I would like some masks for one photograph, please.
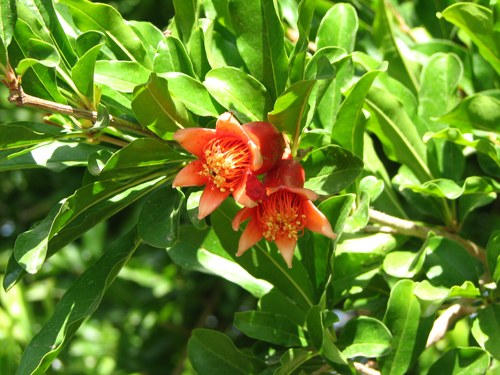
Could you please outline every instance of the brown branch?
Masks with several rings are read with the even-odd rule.
[[[397,218],[376,210],[370,209],[370,221],[373,223],[379,224],[385,227],[393,228],[398,233],[423,239],[427,238],[430,232],[432,232],[439,236],[449,239],[460,244],[473,256],[483,263],[486,267],[487,263],[485,250],[477,244],[458,235],[439,228],[418,224],[412,221]]]
[[[380,372],[377,370],[367,366],[367,365],[358,362],[354,362],[353,364],[358,373],[362,374],[363,375],[380,375]]]
[[[98,115],[96,111],[92,111],[85,109],[77,108],[67,105],[39,98],[25,93],[18,81],[14,82],[5,82],[10,92],[8,101],[18,106],[35,108],[54,113],[72,116],[76,118],[88,119],[94,123],[98,120]],[[152,135],[153,133],[137,124],[119,118],[111,115],[109,115],[109,120],[111,124],[118,128],[143,135]]]
[[[460,319],[465,316],[475,313],[476,309],[470,306],[458,304],[454,304],[446,309],[435,321],[432,328],[427,340],[426,349],[443,338],[448,330]]]

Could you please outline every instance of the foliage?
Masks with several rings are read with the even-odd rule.
[[[10,199],[18,191],[40,191],[12,200],[12,208],[35,206],[13,244],[2,245],[3,287],[0,302],[0,372],[5,374],[166,372],[192,374],[266,374],[339,373],[424,374],[495,373],[500,363],[500,216],[497,195],[500,190],[500,3],[419,0],[414,2],[379,0],[343,3],[320,0],[213,0],[171,1],[174,15],[165,31],[146,21],[127,21],[113,6],[81,0],[7,0],[0,5],[0,73],[11,102],[22,108],[35,108],[47,115],[3,110],[0,128],[0,186],[6,199],[0,211],[9,212]],[[240,206],[229,197],[208,218],[198,218],[200,188],[171,188],[174,177],[194,158],[173,139],[176,131],[186,128],[215,128],[216,119],[229,110],[241,124],[267,120],[286,135],[291,155],[305,168],[305,187],[321,195],[316,204],[336,233],[335,240],[307,230],[299,237],[290,269],[273,242],[262,240],[238,258],[236,254],[242,230],[232,230],[232,221]],[[4,237],[10,237],[15,222],[7,218],[0,223]],[[219,316],[217,331],[209,322]],[[36,186],[42,180],[48,191]]]

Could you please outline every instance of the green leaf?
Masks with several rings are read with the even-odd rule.
[[[17,9],[15,0],[8,0],[6,1],[2,1],[0,5],[0,43],[3,47],[6,50],[10,43],[14,34],[14,27],[16,22],[17,16]],[[0,57],[0,58],[4,59],[4,56]],[[4,62],[1,59],[0,62]]]
[[[363,162],[348,151],[337,146],[331,145],[319,148],[309,153],[303,161],[303,165],[308,177],[304,187],[314,190],[318,193],[327,195],[334,194],[339,192],[348,186],[357,178],[363,167]]]
[[[500,96],[496,90],[492,92],[488,92],[475,94],[468,97],[462,101],[454,108],[449,112],[440,117],[437,121],[459,128],[463,133],[475,129],[500,132]]]
[[[66,135],[63,129],[57,127],[35,122],[12,122],[12,123],[0,125],[0,150],[13,149],[21,147],[32,146],[62,138]]]
[[[105,252],[97,262],[86,270],[67,290],[57,305],[50,319],[32,339],[25,350],[16,374],[44,374],[51,364],[79,327],[98,307],[106,291],[112,283],[121,269],[141,243],[137,239],[135,231],[131,231],[116,242]]]
[[[276,100],[273,111],[268,114],[268,120],[279,129],[292,135],[299,135],[305,124],[305,119],[309,107],[308,100],[316,81],[312,80],[303,80],[295,83],[285,90],[285,92]]]
[[[385,258],[383,264],[383,268],[386,273],[397,278],[412,278],[421,271],[426,257],[427,239],[418,252],[402,251],[398,251],[390,252]]]
[[[298,8],[298,20],[297,24],[298,30],[298,38],[291,53],[289,61],[289,79],[292,84],[304,80],[304,74],[306,63],[307,52],[309,41],[309,37],[315,8],[316,0],[300,0]]]
[[[317,32],[316,40],[317,48],[320,49],[329,46],[340,47],[351,53],[354,49],[355,40],[358,27],[358,17],[355,9],[351,4],[345,3],[337,3],[331,7],[322,19]]]
[[[235,30],[236,42],[239,52],[251,75],[264,85],[272,99],[276,99],[284,90],[287,79],[287,55],[285,49],[283,27],[277,14],[274,1],[270,0],[253,1],[239,0],[232,0],[227,3],[232,26]]]
[[[180,128],[192,126],[193,122],[191,117],[182,103],[171,96],[168,87],[168,81],[164,78],[159,77],[155,74],[151,74],[148,83],[135,87],[132,102],[132,108],[134,113],[141,125],[150,129],[156,134],[162,138],[167,138],[169,133],[176,131]]]
[[[259,301],[259,307],[260,311],[274,313],[280,315],[286,315],[289,320],[293,323],[298,326],[303,326],[306,318],[306,312],[298,306],[294,301],[287,297],[281,292],[275,289],[273,289],[265,294]]]
[[[134,61],[119,61],[115,60],[111,61],[106,60],[97,61],[95,68],[95,83],[106,85],[115,90],[120,92],[129,93],[133,92],[136,86],[146,83],[150,77],[151,71]]]
[[[204,83],[210,94],[226,109],[234,112],[241,122],[262,121],[266,119],[267,114],[272,107],[272,102],[270,97],[264,86],[253,77],[238,69],[231,67],[225,68],[217,68],[209,71],[206,75]]]
[[[204,29],[202,29],[203,23],[200,22],[200,26],[195,27],[193,31],[187,47],[194,71],[197,77],[203,79],[208,71],[211,69],[207,56],[205,48],[206,43],[205,42]]]
[[[177,241],[179,236],[180,216],[181,207],[184,201],[184,195],[180,190],[176,190],[165,187],[161,188],[149,195],[142,208],[137,225],[138,234],[142,240],[152,246],[160,248],[165,248],[172,245]]]
[[[178,167],[183,161],[191,159],[185,157],[166,143],[150,138],[145,138],[141,139],[137,139],[113,154],[98,171],[94,171],[93,175],[97,176],[101,179],[133,178],[146,172],[150,173],[161,168],[169,167],[173,169]]]
[[[97,58],[104,43],[99,43],[87,51],[77,62],[71,71],[71,76],[73,81],[78,89],[85,97],[90,98],[94,98],[94,79],[95,67]]]
[[[186,43],[189,41],[192,31],[194,27],[197,22],[197,12],[198,14],[197,3],[199,3],[195,0],[173,0],[174,12],[175,12],[174,21],[182,40]]]
[[[246,311],[242,312],[236,312],[234,316],[234,324],[237,329],[247,336],[259,340],[286,347],[295,346],[306,346],[306,341],[302,329],[290,321],[286,316],[286,312],[282,315],[267,312],[257,311]]]
[[[19,62],[16,68],[16,73],[20,75],[24,75],[28,68],[29,68],[36,64],[40,64],[49,68],[53,68],[59,65],[60,61],[60,57],[58,52],[56,48],[52,45],[43,41],[36,39],[29,39],[26,51],[27,57]]]
[[[192,112],[200,116],[206,116],[217,117],[223,111],[215,100],[212,98],[207,89],[202,83],[189,76],[182,73],[174,72],[161,74],[161,76],[167,79],[171,95],[180,101]]]
[[[461,61],[455,54],[443,53],[437,53],[431,57],[423,69],[420,80],[421,84],[419,95],[419,115],[425,119],[429,119],[440,116],[447,112],[454,107],[457,101],[457,87],[463,75],[463,66]]]
[[[188,342],[187,351],[189,359],[195,371],[200,374],[209,375],[238,375],[236,374],[246,375],[257,374],[257,370],[260,366],[257,365],[255,361],[248,357],[236,348],[233,342],[225,335],[216,331],[205,329],[195,329]]]
[[[432,317],[425,320],[421,320],[421,312],[418,300],[413,293],[415,285],[412,280],[401,280],[392,288],[383,322],[391,332],[393,338],[392,343],[393,351],[381,359],[381,373],[395,375],[399,374],[403,375],[410,369],[412,364],[424,348],[433,321]]]
[[[310,359],[314,357],[314,352],[301,349],[297,349],[291,348],[280,358],[280,362],[281,366],[274,372],[274,375],[288,375],[293,373],[297,369],[304,363]]]
[[[313,346],[316,350],[320,350],[323,344],[325,327],[323,326],[323,322],[322,315],[324,308],[319,305],[314,305],[308,311],[306,319],[306,323],[309,339]]]
[[[500,74],[500,44],[498,40],[498,35],[494,34],[493,15],[491,10],[481,5],[467,2],[461,2],[448,6],[441,14],[437,14],[467,33],[467,34],[478,48],[481,55],[491,64],[498,74]]]
[[[454,200],[464,195],[475,194],[485,194],[496,193],[500,191],[500,185],[489,179],[477,176],[470,176],[460,185],[451,180],[445,179],[438,179],[426,182],[420,185],[401,185],[399,189],[411,189],[412,191],[436,197],[441,197]]]
[[[383,58],[389,62],[388,67],[388,74],[398,80],[408,88],[416,95],[419,90],[419,85],[414,68],[406,58],[400,47],[402,43],[398,43],[396,36],[396,29],[390,8],[386,4],[386,0],[377,0],[377,5],[374,10],[376,14],[373,27],[373,36],[380,50],[383,54]]]
[[[18,236],[14,249],[14,254],[18,263],[29,273],[35,273],[39,271],[47,255],[56,251],[85,232],[99,222],[108,218],[141,197],[148,192],[164,182],[164,177],[154,179],[150,177],[144,181],[121,182],[107,181],[101,181],[86,185],[79,189],[72,195],[64,200],[52,209],[48,216],[29,230]]]
[[[119,60],[128,60],[137,62],[146,68],[152,68],[152,63],[148,56],[145,48],[142,42],[131,26],[125,22],[118,11],[110,5],[86,1],[72,0],[61,0],[60,3],[66,5],[72,14],[74,23],[82,31],[99,31],[105,34],[107,39],[107,45]]]
[[[487,353],[476,347],[469,347],[467,348],[453,348],[449,350],[435,362],[432,365],[427,374],[432,375],[448,374],[453,375],[486,374],[490,363],[490,359]]]
[[[87,165],[87,161],[92,154],[96,152],[96,146],[80,142],[63,142],[53,141],[55,142],[45,143],[27,149],[0,151],[0,171],[35,168],[46,168],[55,172],[59,172],[69,167],[76,166],[83,166]]]
[[[205,48],[207,55],[207,59],[212,68],[218,68],[230,66],[241,68],[245,67],[245,64],[240,55],[236,43],[236,37],[229,30],[222,26],[219,19],[216,21],[211,21],[205,29],[204,39],[205,43]]]
[[[494,281],[498,283],[500,279],[500,231],[496,231],[491,234],[486,247],[487,256],[487,260],[490,272],[492,276]]]
[[[340,348],[344,348],[341,352],[348,358],[361,357],[380,357],[388,354],[391,350],[392,336],[390,332],[384,324],[375,318],[361,316],[351,320],[342,328],[337,344]]]
[[[168,254],[174,262],[185,269],[198,271],[213,274],[223,278],[235,284],[240,286],[256,297],[261,297],[265,295],[272,289],[272,285],[264,280],[255,278],[237,263],[232,260],[230,255],[225,251],[215,233],[211,230],[194,230],[190,224],[189,226],[181,226],[180,231],[179,240],[171,247],[167,249]]]
[[[332,141],[351,152],[355,155],[361,158],[363,157],[363,149],[364,117],[362,113],[365,98],[373,82],[382,70],[374,70],[364,74],[355,84],[350,90],[345,99],[338,110],[337,117],[333,126],[331,134]]]
[[[429,280],[435,285],[450,287],[463,284],[466,281],[477,283],[479,275],[482,274],[478,261],[471,255],[459,244],[449,239],[437,236],[434,236],[428,242],[427,258],[428,264],[428,268],[426,273]]]
[[[500,357],[500,306],[497,304],[492,304],[478,312],[477,316],[472,325],[471,332],[478,344],[494,358],[499,361]]]
[[[157,52],[154,59],[154,70],[156,73],[175,72],[181,72],[194,78],[194,72],[193,65],[184,46],[180,40],[172,36],[169,36],[159,43]]]
[[[397,97],[384,90],[373,87],[371,87],[365,102],[376,121],[369,121],[369,129],[375,133],[382,143],[387,154],[390,158],[408,166],[421,182],[423,182],[433,178],[427,164],[425,146],[417,131],[416,127],[408,116]]]

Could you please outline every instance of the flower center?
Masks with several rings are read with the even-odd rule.
[[[285,237],[292,239],[298,239],[302,234],[304,229],[306,216],[303,212],[303,198],[296,194],[285,190],[278,190],[270,196],[259,205],[258,216],[259,223],[263,233],[263,237],[268,241],[273,241]]]
[[[247,171],[250,165],[251,157],[249,147],[237,137],[227,136],[223,138],[214,138],[206,144],[203,150],[205,158],[203,165],[203,169],[200,174],[209,178],[216,187],[222,192],[230,191],[233,192],[235,187],[240,181]]]

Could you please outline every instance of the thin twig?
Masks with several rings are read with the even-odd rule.
[[[364,364],[358,362],[354,362],[353,364],[355,368],[360,374],[365,375],[380,375],[380,373],[379,371],[367,366]]]
[[[464,247],[470,254],[479,260],[485,265],[487,264],[485,250],[477,244],[458,235],[436,227],[431,227],[395,217],[376,210],[370,209],[370,221],[373,223],[380,224],[384,227],[387,227],[395,229],[397,233],[423,239],[427,238],[430,232],[432,232],[439,236],[449,239],[458,243]]]
[[[470,315],[476,311],[476,309],[470,306],[458,304],[454,304],[446,309],[435,321],[432,328],[427,340],[426,347],[427,348],[431,346],[435,343],[443,338],[448,330],[460,319],[464,316]]]

